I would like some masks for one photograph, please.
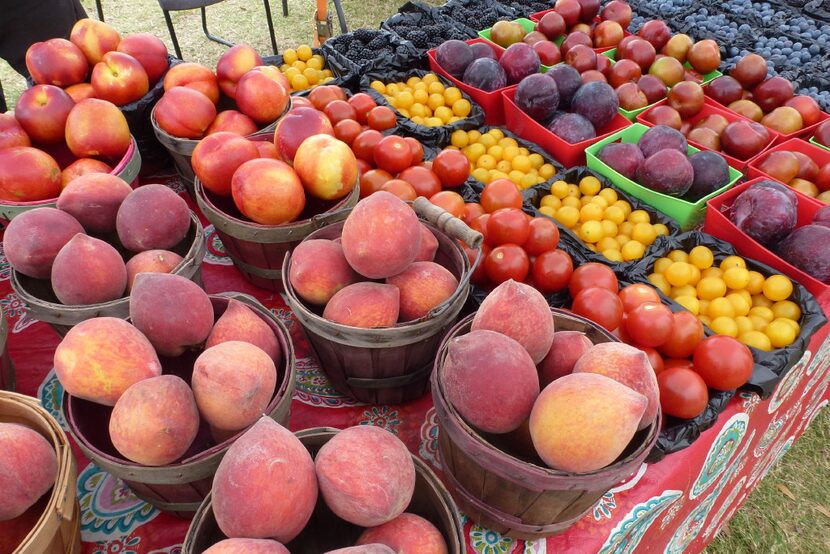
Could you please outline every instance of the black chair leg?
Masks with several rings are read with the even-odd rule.
[[[278,55],[278,51],[275,36],[274,26],[271,13],[270,6],[270,0],[263,0],[264,6],[272,48],[274,55]]]
[[[234,44],[223,39],[210,33],[207,27],[206,12],[205,7],[200,7],[201,14],[202,28],[205,35],[208,39],[213,41],[224,45],[230,47],[234,46]]]
[[[288,1],[286,0],[282,0],[282,8],[283,16],[286,17],[288,16]]]
[[[103,22],[104,20],[103,8],[102,5],[101,0],[96,0],[96,9],[99,20]]]
[[[342,34],[346,34],[348,31],[346,20],[340,0],[333,0],[339,23],[340,28]]]
[[[170,15],[169,11],[163,10],[164,15],[165,19],[168,29],[176,54],[177,58],[182,59],[182,54],[180,48]]]

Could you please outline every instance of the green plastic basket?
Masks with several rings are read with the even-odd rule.
[[[815,137],[811,137],[809,140],[810,143],[820,148],[830,151],[830,147],[825,146],[817,141],[816,142]]]
[[[535,30],[536,23],[526,18],[519,18],[512,21],[520,23],[527,34]],[[491,38],[491,32],[492,28],[488,28],[478,32],[478,36],[494,44]],[[552,66],[541,64],[541,68],[540,72],[543,73],[547,72]],[[559,47],[565,38],[564,36],[555,40],[554,43]],[[503,47],[497,45],[500,49]]]
[[[616,186],[626,192],[676,220],[684,231],[694,228],[701,223],[705,215],[707,200],[715,197],[729,189],[742,177],[742,173],[729,166],[730,180],[725,186],[694,203],[651,190],[625,177],[598,159],[598,154],[606,144],[617,142],[632,143],[636,144],[649,127],[638,123],[634,124],[592,145],[585,150],[588,167],[607,178]],[[696,153],[700,150],[688,145],[688,154]]]

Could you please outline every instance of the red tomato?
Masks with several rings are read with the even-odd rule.
[[[456,217],[460,219],[463,215],[464,209],[464,201],[462,196],[452,191],[444,190],[435,194],[429,198],[430,202],[442,208]]]
[[[626,320],[626,330],[631,339],[639,346],[646,346],[655,348],[660,346],[668,340],[671,333],[673,321],[673,315],[670,309],[661,303],[647,302],[628,312]]]
[[[673,321],[670,334],[668,340],[659,347],[660,352],[667,357],[676,358],[687,358],[693,355],[699,343],[704,337],[704,332],[703,325],[695,315],[690,312],[684,311],[673,314]]]
[[[422,144],[416,139],[412,137],[405,137],[404,140],[409,144],[412,155],[412,159],[411,163],[413,166],[422,163],[424,153]]]
[[[330,102],[337,100],[346,100],[345,92],[339,87],[330,85],[314,87],[309,94],[308,98],[317,110],[323,111]]]
[[[440,152],[435,158],[432,163],[432,169],[438,176],[442,183],[446,187],[456,187],[462,185],[470,175],[470,163],[465,155],[458,150],[446,149]]]
[[[622,342],[632,345],[635,343],[628,335],[626,328],[625,322],[627,318],[627,315],[624,311],[621,320],[620,325],[614,330],[611,333],[615,336]]]
[[[663,363],[664,369],[666,369],[678,367],[690,369],[693,369],[693,364],[690,359],[682,358],[664,358]]]
[[[377,105],[372,97],[365,93],[358,93],[349,98],[348,102],[354,109],[356,113],[358,122],[362,124],[367,124],[367,113],[377,106]]]
[[[380,169],[373,169],[367,172],[360,178],[360,198],[364,198],[369,195],[381,189],[384,184],[393,179],[392,175],[385,171]]]
[[[526,278],[529,268],[529,259],[525,251],[519,246],[512,244],[506,244],[494,248],[488,255],[485,261],[485,271],[490,281],[497,285],[502,283],[510,279],[521,282]]]
[[[352,119],[344,119],[335,124],[334,129],[335,137],[340,140],[351,146],[355,139],[362,131],[361,125]]]
[[[573,300],[572,311],[577,314],[587,318],[608,330],[616,329],[620,325],[623,314],[623,307],[621,301],[616,293],[604,288],[593,287],[581,290]]]
[[[389,192],[403,200],[408,201],[414,201],[417,195],[413,187],[405,181],[398,179],[393,179],[388,181],[381,186],[381,190]]]
[[[377,106],[368,112],[367,117],[367,124],[373,129],[381,131],[395,127],[396,123],[396,117],[394,112],[389,107],[383,106]]]
[[[295,108],[303,107],[307,107],[316,109],[313,103],[306,97],[292,96],[291,107],[292,112]]]
[[[541,292],[546,293],[558,292],[567,288],[573,273],[573,263],[569,254],[561,249],[545,252],[534,259],[532,275],[535,285]]]
[[[376,145],[374,151],[374,159],[377,166],[393,174],[401,172],[411,165],[412,158],[412,154],[409,146],[403,138],[395,135],[391,135],[383,138]]]
[[[543,217],[533,217],[529,223],[530,231],[528,239],[523,245],[528,254],[532,256],[538,255],[544,252],[556,249],[560,238],[560,234],[558,228],[554,222],[547,218]]]
[[[485,261],[492,249],[487,245],[482,243],[481,250],[481,257],[471,276],[471,282],[480,285],[486,283],[487,279],[485,265]],[[461,244],[467,256],[471,267],[475,264],[478,254],[478,250],[469,247],[461,241]]]
[[[326,105],[323,111],[330,120],[333,126],[341,121],[346,120],[352,120],[357,123],[356,119],[357,115],[355,109],[347,102],[343,100],[334,100]]]
[[[663,359],[659,352],[653,348],[647,347],[637,347],[641,350],[646,354],[653,369],[656,375],[660,373],[660,372],[664,370],[664,364]]]
[[[729,336],[711,336],[701,341],[694,353],[693,361],[695,371],[699,374],[709,387],[719,390],[730,390],[738,388],[747,382],[752,374],[754,363],[751,351],[748,347]]]
[[[361,179],[369,171],[373,168],[367,161],[357,158],[356,160],[360,177]]]
[[[618,291],[618,281],[616,276],[613,271],[607,266],[600,263],[596,263],[592,262],[579,266],[574,272],[570,282],[570,294],[573,299],[580,291],[586,288],[596,287],[608,289],[616,294]]]
[[[469,223],[470,228],[477,231],[482,234],[485,243],[487,243],[487,227],[490,216],[490,214],[484,214]]]
[[[463,219],[468,225],[475,219],[481,215],[485,213],[481,205],[477,203],[466,203],[465,206]]]
[[[520,210],[512,208],[507,208],[493,212],[488,222],[488,238],[491,245],[496,246],[504,244],[513,244],[521,246],[526,242],[530,234],[530,227],[526,215]]]
[[[357,157],[366,161],[374,165],[374,150],[376,146],[384,137],[380,132],[372,129],[362,131],[356,138],[355,138],[351,145],[353,151]]]
[[[647,302],[651,302],[660,303],[660,297],[656,290],[650,286],[645,284],[633,284],[625,287],[620,291],[619,296],[623,304],[625,312],[629,312],[641,304]]]
[[[429,169],[417,165],[409,167],[401,172],[397,177],[410,183],[416,191],[417,195],[429,198],[441,191],[441,183],[437,176]]]
[[[481,196],[480,202],[485,211],[490,213],[503,208],[521,208],[523,201],[521,192],[517,185],[508,179],[497,179],[484,186]]]
[[[661,406],[664,413],[676,417],[684,419],[691,419],[701,414],[706,408],[708,401],[708,392],[706,384],[700,376],[691,369],[678,367],[672,367],[660,372],[657,377]]]

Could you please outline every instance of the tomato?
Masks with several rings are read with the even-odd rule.
[[[314,105],[307,97],[292,96],[291,105],[291,109],[292,111],[297,108],[302,107],[307,107],[316,109]]]
[[[380,132],[372,129],[362,131],[356,138],[355,138],[351,145],[353,151],[357,157],[366,161],[374,165],[374,148],[384,137]]]
[[[692,356],[701,340],[704,338],[704,332],[703,325],[695,315],[687,311],[683,311],[673,314],[673,322],[671,328],[671,332],[667,341],[658,347],[660,352],[667,357],[676,358],[686,358]]]
[[[486,283],[487,279],[485,265],[485,261],[492,249],[487,245],[482,243],[481,248],[481,257],[471,276],[470,280],[472,283],[480,285]],[[471,267],[475,264],[478,254],[478,249],[471,248],[461,241],[460,243],[466,254]]]
[[[377,105],[372,97],[365,93],[357,93],[348,99],[348,103],[354,108],[357,117],[357,121],[362,124],[367,124],[367,113],[377,106]]]
[[[529,225],[530,231],[528,239],[523,245],[528,254],[532,256],[538,255],[544,252],[556,249],[560,238],[560,234],[558,228],[554,222],[547,218],[541,217],[535,217],[530,220]]]
[[[730,390],[738,388],[747,382],[752,374],[754,363],[750,349],[739,341],[729,336],[712,336],[701,341],[694,353],[693,360],[695,371],[699,374],[709,387],[719,390]]]
[[[620,323],[619,327],[610,332],[615,336],[622,342],[629,344],[633,344],[634,341],[628,336],[626,329],[625,322],[627,318],[627,315],[624,311]]]
[[[396,126],[396,116],[391,108],[384,106],[377,106],[369,111],[367,115],[367,122],[370,128],[380,131],[392,128]]]
[[[418,196],[422,196],[429,198],[441,191],[441,183],[437,176],[429,169],[419,166],[412,166],[403,170],[397,177],[410,183],[415,190]]]
[[[432,163],[432,169],[438,176],[442,183],[446,187],[456,187],[462,185],[470,175],[470,163],[465,155],[458,150],[444,149],[435,158]]]
[[[409,144],[412,155],[412,159],[411,164],[416,165],[420,164],[423,160],[424,152],[422,144],[416,139],[412,137],[405,137],[404,140]],[[431,166],[427,168],[431,170]]]
[[[525,279],[528,273],[530,263],[526,252],[519,246],[512,244],[506,244],[494,248],[488,255],[485,261],[485,271],[490,281],[497,285],[502,283],[510,279],[521,282]]]
[[[464,201],[462,196],[452,191],[445,190],[437,193],[429,198],[430,202],[442,208],[454,216],[460,219],[463,215],[464,207]]]
[[[309,94],[308,98],[317,110],[323,111],[330,102],[337,100],[346,101],[346,94],[340,87],[329,85],[314,87]]]
[[[644,284],[633,284],[625,287],[620,291],[619,295],[624,307],[625,312],[629,312],[641,304],[647,302],[651,302],[660,303],[660,297],[656,290],[651,286]]]
[[[372,169],[372,167],[369,163],[364,160],[357,158],[356,160],[360,178],[362,178],[366,173]]]
[[[362,131],[361,125],[352,119],[345,119],[338,122],[334,127],[334,134],[336,138],[351,146],[355,139]]]
[[[487,243],[487,227],[490,216],[490,214],[483,214],[468,224],[470,228],[477,231],[482,234],[485,243]]]
[[[706,384],[700,376],[691,369],[678,367],[666,369],[657,375],[657,379],[662,410],[665,414],[684,419],[691,419],[701,414],[706,408],[708,401],[708,392]]]
[[[364,198],[381,189],[384,184],[393,179],[392,175],[385,171],[380,169],[373,169],[367,172],[360,178],[360,198]]]
[[[528,220],[524,212],[520,210],[512,208],[506,208],[492,213],[487,225],[488,227],[488,238],[491,245],[496,246],[504,244],[513,244],[521,246],[527,241],[530,233],[530,228]]]
[[[412,154],[409,146],[403,138],[395,135],[390,135],[381,139],[374,148],[374,159],[377,166],[393,174],[401,172],[411,166]]]
[[[503,208],[521,208],[523,201],[521,192],[517,185],[508,179],[497,179],[484,186],[481,196],[480,202],[485,211],[490,213]]]
[[[467,203],[465,204],[463,220],[469,225],[472,221],[481,215],[485,213],[481,205],[477,203]]]
[[[352,120],[357,123],[356,119],[357,115],[355,109],[347,102],[343,100],[335,100],[328,103],[323,111],[334,126],[341,121],[346,120]]]
[[[664,369],[667,369],[675,367],[680,367],[689,369],[693,369],[693,364],[691,360],[686,358],[664,358],[663,363]]]
[[[567,288],[573,273],[573,263],[569,254],[561,249],[546,252],[536,257],[533,266],[532,274],[535,285],[541,292],[546,293],[558,292]]]
[[[381,190],[391,193],[403,200],[408,201],[414,201],[417,195],[413,187],[405,181],[398,179],[393,179],[388,181],[381,186]]]
[[[608,330],[616,329],[621,323],[623,312],[623,305],[617,294],[607,289],[596,287],[582,289],[574,299],[571,310],[576,314],[587,318]]]
[[[605,288],[617,294],[618,290],[618,281],[616,276],[613,271],[608,266],[598,263],[587,263],[577,268],[574,272],[570,282],[570,294],[573,299],[582,289],[594,287]]]
[[[664,362],[662,357],[658,351],[652,348],[648,347],[639,347],[647,356],[650,364],[656,374],[658,374],[664,370]]]
[[[659,347],[668,340],[671,333],[674,319],[671,310],[663,304],[654,302],[646,302],[629,312],[626,321],[626,331],[634,342],[640,346]]]

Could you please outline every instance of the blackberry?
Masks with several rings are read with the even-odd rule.
[[[406,36],[407,40],[411,41],[416,48],[421,49],[425,49],[429,47],[429,38],[427,34],[420,30],[414,30]]]
[[[378,35],[369,42],[366,46],[366,48],[372,50],[381,48],[386,45],[387,41],[382,35]]]
[[[365,44],[371,41],[375,38],[377,31],[368,29],[361,28],[354,32],[354,36],[361,42]]]

